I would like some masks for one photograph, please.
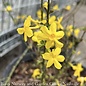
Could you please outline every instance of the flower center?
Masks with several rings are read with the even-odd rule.
[[[51,34],[50,37],[51,40],[55,38],[55,34]]]

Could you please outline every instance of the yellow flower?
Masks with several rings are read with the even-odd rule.
[[[53,6],[52,10],[57,11],[55,10],[59,10],[59,9],[58,5],[54,5],[56,6]]]
[[[22,15],[21,18],[23,21],[26,17],[26,15]]]
[[[63,47],[63,43],[59,42],[58,40],[62,38],[64,36],[64,32],[62,31],[60,31],[56,32],[56,23],[55,22],[51,24],[48,31],[48,28],[46,26],[42,26],[41,29],[40,27],[41,31],[38,35],[37,38],[39,40],[45,40],[46,42],[45,47],[48,49],[55,45],[56,45],[56,47],[62,48]]]
[[[18,28],[17,30],[19,34],[24,34],[24,38],[25,42],[27,41],[27,37],[32,37],[33,35],[33,31],[30,29],[34,29],[39,27],[37,26],[33,27],[29,27],[31,26],[31,20],[32,20],[31,16],[28,16],[24,23],[24,27],[22,28]]]
[[[49,67],[53,65],[54,63],[54,65],[57,69],[61,69],[62,65],[58,62],[63,62],[65,59],[63,55],[59,55],[61,51],[61,49],[60,48],[56,48],[55,51],[53,48],[52,52],[42,54],[43,58],[43,59],[48,60],[46,68],[47,67]]]
[[[49,19],[49,24],[51,24],[56,20],[56,16],[51,16]]]
[[[47,9],[48,9],[48,2],[44,2],[43,7]]]
[[[80,72],[83,71],[82,65],[79,63],[75,66],[71,63],[69,63],[73,70],[75,70],[74,75],[75,76],[80,76]]]
[[[69,11],[70,9],[71,11],[71,6],[69,5],[68,5],[64,8]]]
[[[80,86],[84,86],[83,85],[86,80],[86,77],[78,77],[77,80],[78,81],[80,82]]]
[[[37,12],[37,16],[40,20],[41,18],[41,10],[38,10]],[[43,12],[43,19],[46,17],[46,13]]]
[[[56,22],[57,26],[58,31],[59,29],[63,29],[63,25],[62,27],[61,23],[63,19],[63,17],[58,18],[58,21]]]
[[[36,78],[39,74],[40,76],[40,69],[36,68],[38,69],[35,69],[32,75],[33,78]]]
[[[39,45],[41,40],[38,40],[37,36],[42,32],[40,31],[36,32],[34,32],[34,37],[33,35],[32,40],[38,43]]]
[[[80,30],[78,28],[74,30],[74,33],[75,37],[79,37],[78,36],[80,32]]]
[[[78,50],[77,55],[80,55],[81,53],[81,51],[79,51]]]
[[[69,49],[73,47],[73,42],[70,42],[68,47]]]
[[[8,12],[12,11],[12,7],[9,5],[6,7],[6,11],[10,11]]]
[[[67,29],[66,34],[69,38],[70,37],[73,31],[73,27],[74,26],[71,25],[67,26],[67,27],[66,31]]]

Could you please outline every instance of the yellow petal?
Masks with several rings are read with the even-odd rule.
[[[61,48],[56,48],[53,52],[54,55],[59,55],[61,51]]]
[[[59,55],[58,57],[57,55],[57,59],[59,62],[63,62],[65,59],[63,55]]]
[[[48,53],[44,53],[43,55],[42,53],[43,59],[48,60],[51,58],[52,58],[50,54]]]
[[[51,16],[49,19],[49,24],[51,24],[56,20],[56,16]]]
[[[26,35],[29,37],[33,36],[33,33],[31,29],[30,28],[26,28],[25,31]]]
[[[73,63],[69,63],[69,65],[74,69],[72,70],[76,70],[77,67],[72,64]]]
[[[49,31],[47,27],[45,26],[43,26],[39,29],[41,29],[43,33],[47,36],[49,36]]]
[[[53,59],[49,59],[51,60],[48,60],[46,68],[47,67],[48,67],[52,66],[53,62]]]
[[[58,5],[55,5],[53,8],[53,10],[59,10]]]
[[[24,32],[24,40],[26,43],[27,39],[27,36]]]
[[[44,2],[43,7],[47,9],[48,9],[48,2]]]
[[[61,39],[64,35],[64,32],[62,31],[57,31],[59,32],[55,32],[57,33],[55,34],[57,39]]]
[[[38,33],[37,38],[40,40],[48,40],[48,36],[47,36],[41,32],[42,33]]]
[[[37,69],[35,69],[32,75],[33,78],[36,78],[36,76],[40,75],[40,71],[37,67]]]
[[[40,43],[40,39],[39,41],[35,35],[34,37],[33,35],[32,40],[38,43],[39,45]]]
[[[29,27],[31,24],[31,16],[28,16],[25,21],[24,23],[24,27]]]
[[[58,18],[58,22],[61,23],[63,19],[63,17],[59,17],[61,18]]]
[[[56,23],[54,21],[50,26],[50,31],[53,33],[57,32],[56,31]]]
[[[75,37],[79,37],[78,36],[80,32],[80,30],[79,29],[75,29],[74,32]]]
[[[45,45],[46,48],[48,49],[54,46],[54,42],[52,41],[47,41]]]
[[[63,43],[60,42],[56,40],[55,43],[56,43],[56,47],[61,48],[63,47]]]
[[[40,21],[44,24],[46,24],[46,20],[44,20]]]
[[[71,11],[71,6],[69,5],[64,8],[69,11],[70,9]]]
[[[9,5],[8,5],[5,10],[8,11],[12,11],[12,7]]]
[[[60,23],[59,28],[63,30],[64,29],[62,25]]]
[[[83,71],[82,64],[80,63],[79,62],[77,66],[80,71]]]
[[[17,31],[19,34],[23,34],[24,32],[24,28],[18,28]]]
[[[76,70],[74,73],[74,76],[80,76],[80,72]]]
[[[57,69],[61,69],[62,66],[61,65],[55,58],[54,61],[54,65]]]

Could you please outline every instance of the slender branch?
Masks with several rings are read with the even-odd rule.
[[[50,6],[50,0],[48,0],[48,5],[47,16],[47,24],[49,24],[49,18]]]
[[[43,0],[41,0],[41,22],[43,19]]]
[[[21,56],[17,61],[13,67],[8,77],[7,77],[4,85],[6,86],[10,80],[12,75],[13,75],[14,72],[16,68],[20,62],[26,54],[27,53],[30,48],[31,50],[31,46],[28,46]]]
[[[45,81],[45,62],[43,58],[42,65],[42,71],[43,71],[41,79],[42,84],[44,85]],[[43,0],[41,0],[41,22],[43,19]],[[45,53],[45,49],[44,47],[44,51]]]
[[[84,1],[85,0],[81,0],[79,4],[73,9],[74,10],[67,15],[65,17],[64,15],[64,19],[63,23],[64,23],[70,20],[70,19],[80,8]]]
[[[81,41],[84,36],[86,32],[86,31],[84,31],[81,37]]]

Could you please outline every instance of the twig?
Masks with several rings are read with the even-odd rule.
[[[49,24],[49,19],[50,7],[50,0],[48,0],[48,5],[47,16],[47,24]]]
[[[41,22],[43,19],[43,0],[41,0]]]
[[[30,48],[31,50],[31,46],[28,46],[21,56],[17,61],[13,67],[10,73],[5,82],[4,86],[6,86],[10,80],[13,73],[20,62],[26,54],[27,53]]]
[[[84,0],[81,0],[79,4],[75,7],[73,11],[68,14],[69,15],[64,16],[64,20],[63,23],[64,23],[70,20],[70,19],[80,8]]]
[[[86,31],[84,31],[81,37],[81,41],[84,36],[86,32]]]

